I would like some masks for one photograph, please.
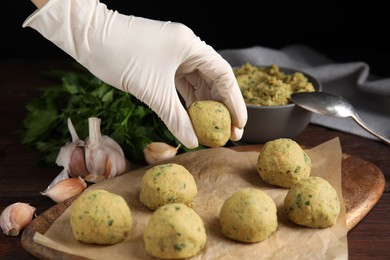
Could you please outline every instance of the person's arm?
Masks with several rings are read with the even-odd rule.
[[[50,0],[31,0],[36,7],[40,9],[41,8]]]
[[[164,122],[173,135],[185,146],[189,148],[194,148],[198,146],[198,141],[186,109],[191,103],[197,100],[219,100],[228,107],[232,119],[231,140],[236,141],[242,137],[243,128],[247,120],[247,113],[245,104],[231,66],[211,47],[197,37],[190,28],[180,23],[153,20],[131,15],[124,15],[109,9],[97,0],[53,0],[50,4],[29,18],[24,22],[23,27],[30,27],[35,29],[85,67],[99,79],[123,91],[128,92],[149,106]],[[185,106],[180,102],[178,91],[185,102]]]

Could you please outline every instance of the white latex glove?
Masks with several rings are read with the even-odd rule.
[[[93,74],[103,81],[123,91],[130,93],[150,107],[163,121],[180,142],[188,148],[194,148],[198,146],[198,141],[187,112],[180,101],[176,88],[182,96],[188,107],[193,101],[211,99],[223,102],[229,109],[232,119],[232,129],[231,140],[235,141],[241,138],[247,119],[246,107],[231,66],[212,48],[199,39],[189,28],[180,23],[164,22],[132,16],[123,15],[111,10],[97,0],[50,0],[47,4],[35,12],[24,22],[23,27],[32,27],[84,66]]]

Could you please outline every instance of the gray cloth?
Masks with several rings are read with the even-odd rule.
[[[240,49],[230,49],[220,50],[219,53],[230,63],[232,67],[236,67],[248,62],[254,65],[267,65],[276,64],[282,67],[288,67],[305,72],[317,78],[322,85],[323,91],[341,96],[350,102],[355,108],[360,118],[373,130],[384,136],[390,136],[390,79],[380,79],[369,73],[369,66],[363,62],[336,63],[312,49],[306,46],[298,45],[291,45],[279,50],[256,46],[250,48]],[[320,125],[346,132],[374,140],[379,140],[363,129],[351,118],[335,118],[318,114],[314,114],[311,122]]]

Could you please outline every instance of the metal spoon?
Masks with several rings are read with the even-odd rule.
[[[383,136],[375,132],[366,125],[359,117],[352,105],[346,100],[340,96],[335,95],[323,92],[302,92],[300,93],[295,93],[291,95],[291,100],[297,105],[303,108],[316,113],[329,116],[336,117],[351,117],[364,129],[390,146],[390,139]]]

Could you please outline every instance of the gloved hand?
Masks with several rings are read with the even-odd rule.
[[[232,119],[232,129],[231,140],[235,141],[241,138],[247,118],[247,113],[245,104],[231,67],[213,48],[203,42],[187,27],[181,23],[164,22],[120,14],[109,9],[97,0],[50,0],[47,4],[35,12],[24,22],[23,27],[32,27],[84,66],[93,74],[103,81],[123,91],[130,93],[150,107],[163,121],[180,142],[188,148],[194,148],[198,146],[198,141],[186,110],[183,106],[175,89],[177,89],[188,107],[193,101],[211,99],[223,102],[229,109]]]

